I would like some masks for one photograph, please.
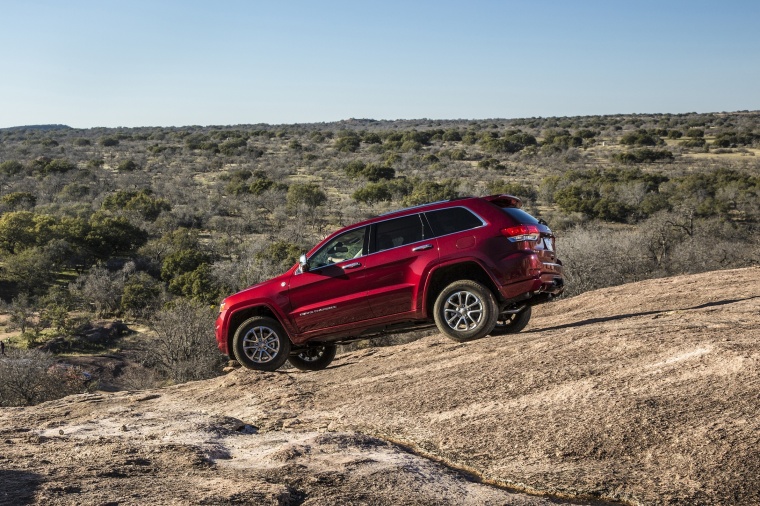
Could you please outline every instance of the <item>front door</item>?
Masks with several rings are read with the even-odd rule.
[[[366,271],[366,240],[368,227],[361,227],[341,234],[328,242],[308,259],[309,271],[294,274],[291,278],[288,294],[291,304],[290,318],[296,325],[300,333],[309,333],[309,338],[316,337],[323,330],[352,323],[373,317],[367,300],[365,283]]]

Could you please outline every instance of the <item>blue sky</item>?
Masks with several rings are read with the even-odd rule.
[[[322,122],[349,118],[400,119],[470,119],[634,113],[711,112],[760,109],[760,2],[753,0],[701,1],[536,0],[386,1],[167,1],[0,0],[0,127],[60,123],[80,128]]]

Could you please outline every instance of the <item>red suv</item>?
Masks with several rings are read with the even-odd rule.
[[[251,369],[273,371],[289,360],[293,366],[307,371],[325,368],[334,358],[337,344],[389,334],[435,326],[444,334],[460,342],[491,335],[519,332],[529,323],[532,305],[549,300],[562,293],[564,282],[562,264],[555,254],[555,238],[546,223],[521,210],[521,200],[508,194],[448,200],[396,211],[341,229],[320,242],[286,273],[230,296],[223,301],[216,324],[216,338],[221,351]]]

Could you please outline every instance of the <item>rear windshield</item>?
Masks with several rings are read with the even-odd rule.
[[[506,213],[517,222],[521,224],[537,224],[540,222],[538,220],[526,212],[521,209],[517,208],[508,207],[506,208],[502,208],[505,213]]]

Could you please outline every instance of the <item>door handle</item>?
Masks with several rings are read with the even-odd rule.
[[[344,270],[356,268],[361,266],[362,264],[359,262],[355,262],[341,266]]]
[[[426,244],[424,245],[418,246],[413,248],[412,250],[413,252],[417,252],[427,250],[433,248],[433,244]]]

